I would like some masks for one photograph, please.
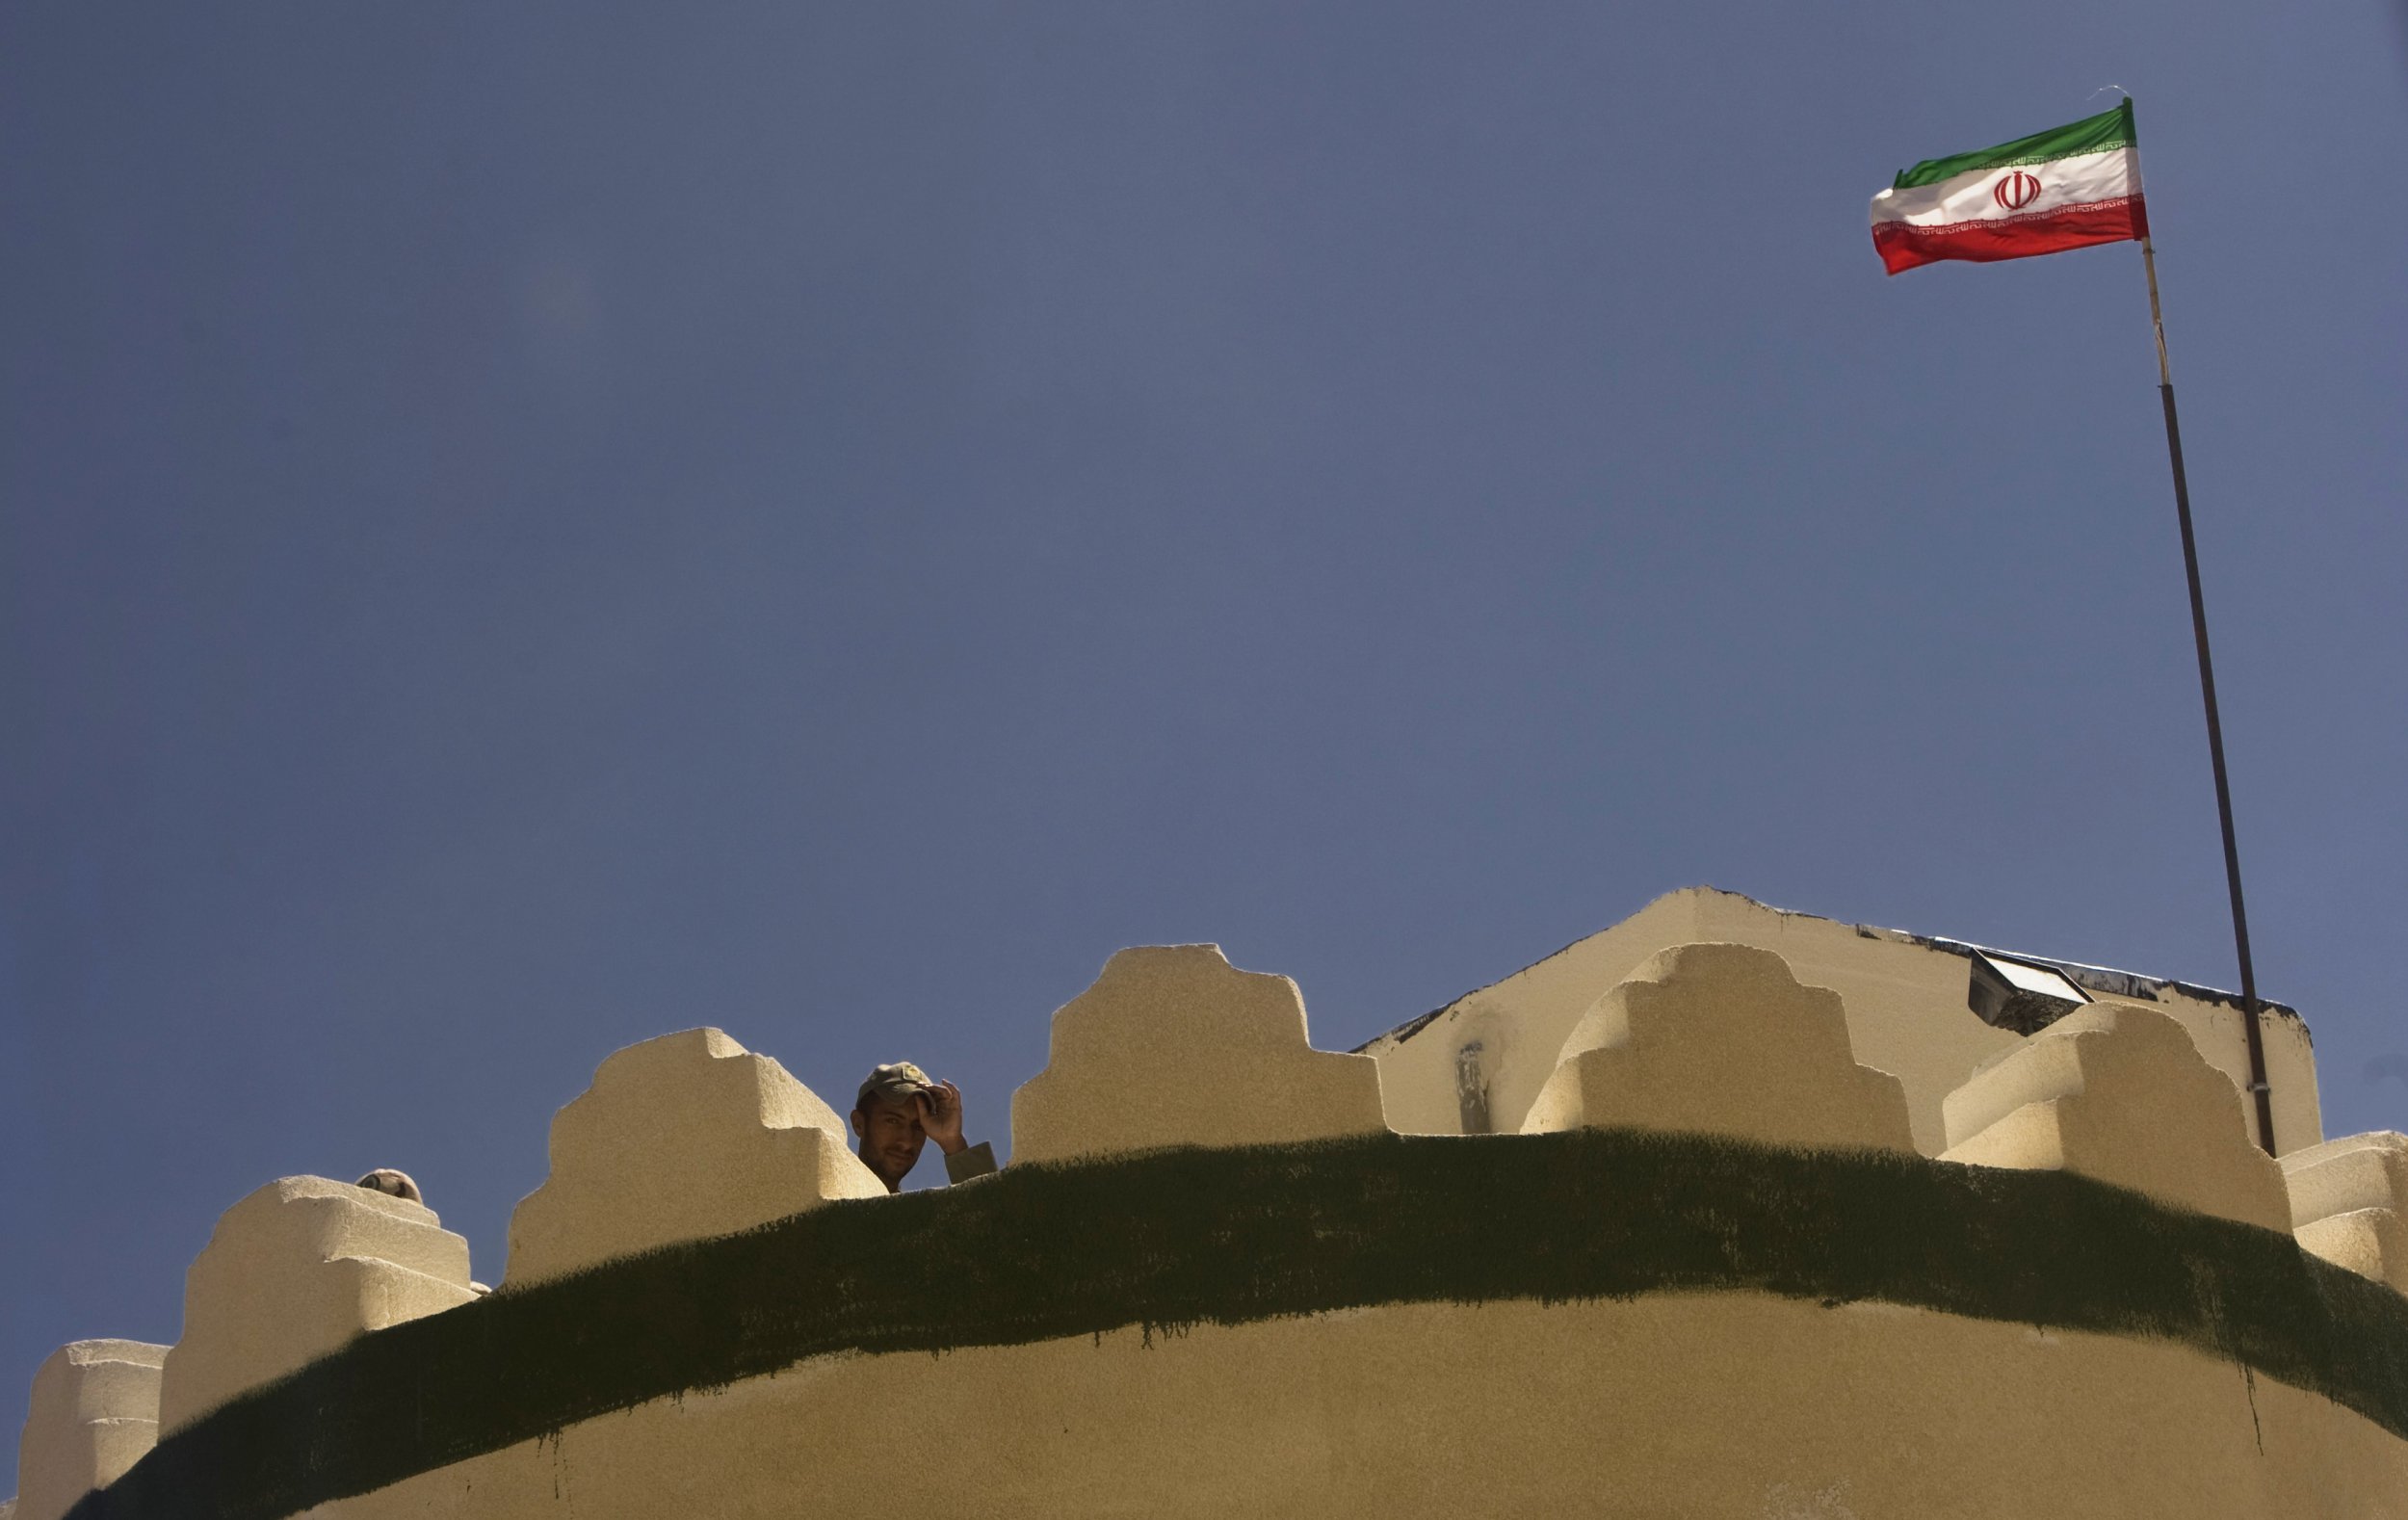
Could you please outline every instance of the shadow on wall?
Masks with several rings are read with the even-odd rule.
[[[1650,1291],[1674,1285],[1882,1298],[2012,1319],[2030,1307],[1982,1274],[2031,1251],[1984,1209],[2073,1208],[2047,1222],[2092,1254],[2120,1239],[2133,1251],[2116,1311],[2051,1303],[2051,1322],[2193,1337],[2231,1330],[2199,1304],[2133,1308],[2154,1292],[2194,1292],[2203,1250],[2305,1293],[2298,1244],[2375,1283],[2408,1284],[2408,1150],[2396,1136],[2358,1137],[2300,1154],[2290,1178],[2249,1141],[2241,1097],[2174,1020],[2140,1005],[2100,1002],[2001,1053],[1947,1100],[1948,1166],[1915,1156],[1899,1081],[1857,1061],[1844,1002],[1763,948],[1698,942],[1659,953],[1603,994],[1567,1038],[1519,1137],[1398,1140],[1388,1125],[1377,1061],[1313,1049],[1295,983],[1235,968],[1210,944],[1124,950],[1054,1018],[1048,1065],[1013,1096],[1015,1155],[1001,1178],[894,1199],[847,1148],[844,1119],[774,1061],[708,1028],[664,1036],[615,1053],[552,1124],[549,1175],[514,1213],[502,1291],[474,1306],[465,1244],[417,1201],[319,1178],[283,1178],[229,1209],[188,1278],[185,1335],[149,1375],[52,1372],[141,1358],[64,1351],[45,1367],[24,1443],[22,1520],[57,1520],[73,1495],[117,1478],[165,1430],[229,1410],[210,1443],[288,1441],[290,1407],[242,1399],[351,1344],[327,1396],[374,1403],[378,1376],[458,1377],[507,1339],[542,1365],[490,1365],[491,1388],[457,1387],[477,1443],[689,1386],[769,1371],[818,1350],[986,1344],[1149,1323],[1417,1299]],[[1454,1188],[1514,1188],[1515,1167],[1534,1167],[1578,1203],[1570,1279],[1494,1249],[1501,1226],[1481,1226],[1477,1262],[1452,1234],[1488,1204]],[[877,1238],[941,1226],[1000,1254],[956,1263],[981,1289],[963,1320],[896,1286]],[[1694,1258],[1701,1207],[1769,1189],[1796,1238],[1745,1266]],[[2251,1366],[2351,1389],[2351,1406],[2408,1420],[2408,1391],[2359,1385],[2290,1330],[2265,1329]],[[1047,1214],[1075,1193],[1090,1206],[1160,1214],[1165,1262],[1120,1260],[1105,1233]],[[1307,1233],[1232,1255],[1225,1190],[1239,1174],[1302,1192],[1257,1222]],[[1129,1173],[1063,1168],[1269,1146],[1231,1170],[1169,1158]],[[1420,1199],[1430,1219],[1352,1209],[1334,1192],[1342,1176],[1388,1200]],[[2180,1230],[2130,1195],[2278,1234]],[[2072,1173],[2125,1192],[1991,1184],[2002,1171]],[[651,1372],[619,1336],[700,1338]],[[1113,1176],[1207,1190],[1187,1201],[1123,1197]],[[1045,1282],[1088,1281],[1084,1300],[996,1278],[1043,1261]],[[604,1340],[555,1318],[591,1294]],[[815,1254],[842,1241],[879,1265],[840,1271]],[[476,1316],[479,1350],[432,1324]],[[1637,1166],[1655,1184],[1608,1184],[1604,1166]],[[1177,1075],[1129,1103],[1131,1072]],[[1905,1262],[1944,1263],[1963,1280],[1915,1278]],[[1625,1264],[1599,1257],[1592,1242],[1613,1237],[1636,1253]],[[1907,1245],[1900,1224],[1956,1234]],[[440,1353],[467,1358],[432,1371],[409,1359]],[[809,1279],[829,1296],[804,1305],[794,1284]],[[1622,1135],[1608,1147],[1544,1137]],[[2159,1269],[2189,1275],[2151,1289],[2142,1279]],[[1179,1232],[1222,1229],[1208,1247]]]
[[[2191,1350],[2241,1397],[2232,1366],[2276,1379],[2408,1437],[2408,1297],[2299,1251],[2285,1235],[2177,1208],[2069,1172],[1964,1166],[1893,1150],[1780,1148],[1714,1137],[1584,1127],[1557,1133],[1472,1138],[1380,1135],[1234,1148],[1174,1147],[1067,1164],[1021,1165],[956,1188],[833,1203],[741,1235],[671,1245],[375,1333],[187,1427],[78,1509],[78,1520],[270,1520],[674,1395],[764,1377],[818,1357],[831,1377],[868,1375],[851,1353],[956,1350],[1073,1340],[1140,1325],[1151,1335],[1392,1305],[1579,1304],[1662,1294],[1767,1296],[1826,1306],[1868,1301]],[[2099,1385],[2075,1380],[2006,1422],[1980,1421],[1978,1440],[2032,1439],[2063,1419],[2107,1417]],[[1819,1322],[1828,1364],[1865,1375],[1855,1338],[1887,1325],[1880,1318],[1831,1314]],[[1416,1423],[1348,1418],[1344,1461],[1374,1462]],[[1836,1370],[1833,1400],[1888,1397]],[[1373,1370],[1330,1368],[1336,1389]],[[2267,1441],[2315,1435],[2269,1426]]]

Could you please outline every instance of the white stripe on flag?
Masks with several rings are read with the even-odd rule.
[[[1870,202],[1872,225],[1903,222],[1913,225],[1937,226],[2038,215],[2065,207],[2119,199],[2139,192],[2135,149],[2126,145],[2103,152],[2076,155],[2040,164],[1976,170],[1930,185],[1881,191]],[[2023,182],[2012,182],[2015,175],[2027,176]]]

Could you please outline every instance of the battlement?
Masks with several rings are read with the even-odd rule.
[[[1315,1049],[1295,983],[1235,968],[1211,945],[1126,950],[1055,1016],[1049,1062],[1013,1098],[1014,1155],[996,1177],[894,1197],[847,1150],[842,1119],[777,1063],[713,1029],[666,1035],[614,1054],[553,1123],[550,1174],[512,1218],[509,1270],[489,1297],[469,1282],[466,1246],[421,1205],[319,1178],[284,1178],[234,1205],[193,1268],[177,1347],[77,1342],[39,1374],[13,1518],[337,1515],[852,1511],[884,1495],[899,1408],[938,1422],[921,1481],[974,1514],[1428,1514],[1597,1506],[1626,1486],[1664,1512],[1751,1513],[1837,1492],[1858,1512],[2370,1514],[2408,1492],[2408,1137],[2320,1138],[2305,1030],[2287,1009],[2272,1024],[2282,1163],[2255,1147],[2229,1063],[2230,1005],[2141,978],[2029,1036],[1989,1028],[1965,1008],[1964,951],[1689,892],[1348,1055]]]

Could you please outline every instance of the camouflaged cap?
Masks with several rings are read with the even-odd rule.
[[[908,1061],[876,1066],[863,1083],[856,1095],[855,1111],[863,1110],[873,1095],[890,1103],[906,1104],[918,1094],[933,1089],[937,1084],[921,1068]]]

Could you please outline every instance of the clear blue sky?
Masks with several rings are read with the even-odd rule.
[[[2185,416],[2264,986],[2313,1022],[2331,1132],[2408,1124],[2399,927],[2408,910],[2408,528],[2404,30],[2388,5],[1674,6],[1131,5],[1074,7],[9,6],[0,33],[0,1493],[34,1366],[73,1337],[175,1338],[183,1271],[225,1205],[274,1175],[405,1166],[497,1276],[510,1206],[542,1178],[546,1122],[615,1046],[714,1023],[840,1098],[872,1061],[910,1056],[966,1087],[973,1131],[1001,1140],[1008,1090],[1042,1065],[1047,1016],[1123,944],[1205,939],[1302,983],[1319,1043],[1343,1048],[1696,881],[1798,908],[2230,985],[2233,958],[2136,249],[1881,276],[1865,202],[1903,164],[2056,125],[2134,93]]]

